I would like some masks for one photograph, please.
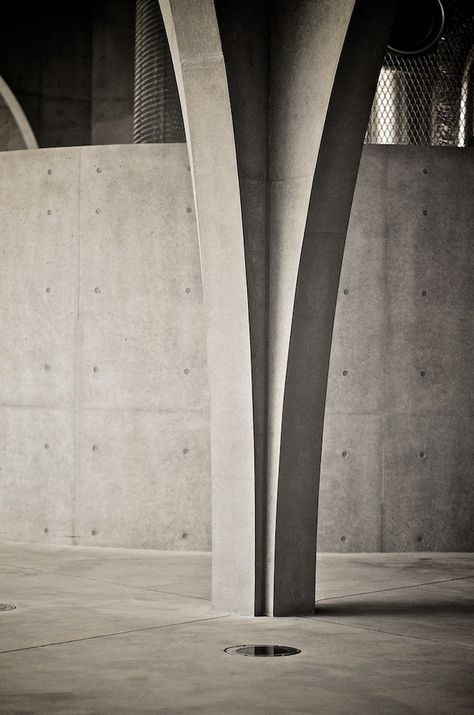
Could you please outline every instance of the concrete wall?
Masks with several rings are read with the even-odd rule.
[[[0,157],[2,280],[0,284],[0,318],[3,329],[0,347],[0,537],[17,540],[180,549],[210,548],[209,419],[200,268],[186,147],[178,145],[138,146],[10,152]],[[471,240],[473,175],[471,151],[444,148],[371,146],[364,148],[341,279],[332,352],[322,470],[319,550],[333,551],[474,550],[474,489],[472,481],[472,375],[468,367],[473,349],[469,320],[473,307]]]
[[[0,284],[0,318],[3,330],[0,351],[0,537],[14,540],[199,550],[210,548],[210,500],[207,375],[197,235],[185,145],[155,145],[9,152],[0,156],[2,280]]]
[[[325,427],[318,548],[322,551],[474,550],[474,509],[472,414],[473,380],[470,365],[474,346],[471,316],[474,307],[472,243],[474,172],[472,151],[431,147],[365,146],[353,207],[339,291],[331,361]]]

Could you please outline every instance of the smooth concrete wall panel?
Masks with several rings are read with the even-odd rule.
[[[82,153],[81,190],[81,368],[82,406],[79,449],[80,469],[76,497],[77,532],[80,543],[199,550],[210,548],[209,406],[204,321],[197,235],[186,145],[85,148]]]
[[[429,147],[365,146],[354,199],[340,283],[332,347],[324,437],[320,505],[319,550],[469,550],[473,549],[474,515],[472,472],[472,360],[473,346],[472,319],[474,299],[472,253],[474,174],[471,151]],[[370,437],[362,431],[368,420],[374,430]]]
[[[73,535],[73,512],[75,408],[75,363],[79,226],[79,152],[70,150],[56,150],[48,152],[28,151],[11,152],[0,155],[1,232],[2,280],[0,284],[0,319],[2,338],[0,345],[1,485],[0,512],[1,536],[9,539],[70,543]]]
[[[1,452],[0,475],[0,538],[9,540],[67,544],[73,543],[74,528],[73,519],[74,457],[74,412],[69,409],[49,409],[38,407],[12,406],[0,406],[0,436]]]
[[[11,405],[55,407],[72,406],[74,395],[75,318],[77,309],[78,238],[79,216],[79,152],[72,150],[55,150],[50,152],[8,152],[0,155],[0,202],[2,273],[0,285],[0,321],[2,328],[2,339],[0,345],[0,405]]]
[[[472,319],[474,303],[472,242],[474,179],[472,150],[416,147],[386,149],[388,157],[387,193],[386,366],[385,395],[384,550],[473,550],[474,514],[472,468],[473,443],[472,422],[473,379],[472,372],[473,337]]]
[[[167,145],[7,152],[0,157],[2,279],[0,309],[2,332],[0,371],[0,536],[5,539],[198,550],[210,548],[211,521],[208,398],[206,380],[205,331],[198,244],[186,147]],[[440,148],[371,146],[364,149],[350,224],[338,298],[325,423],[318,545],[320,551],[472,550],[474,546],[472,459],[472,267],[470,255],[473,169],[471,151]]]
[[[474,271],[472,244],[474,177],[472,152],[455,149],[435,150],[424,148],[407,147],[401,153],[388,149],[389,165],[387,184],[387,333],[386,396],[388,413],[436,411],[455,412],[472,409],[473,389],[472,368],[472,334],[469,324],[474,298],[472,278]]]
[[[472,429],[472,415],[454,412],[450,414],[442,413],[390,415],[385,418],[384,454],[384,496],[383,551],[474,551],[474,509]]]
[[[0,159],[3,279],[0,285],[2,326],[0,400],[1,431],[0,510],[1,536],[8,539],[201,550],[210,549],[209,405],[199,252],[186,147],[170,144],[163,146],[127,146],[44,150],[3,154]]]
[[[82,545],[97,545],[182,550],[210,550],[210,499],[209,428],[208,415],[187,414],[177,411],[171,414],[164,414],[157,411],[123,410],[87,410],[82,417],[80,445],[80,477],[76,491],[76,530],[78,543]]]
[[[361,161],[350,219],[339,287],[332,343],[326,406],[321,473],[318,551],[377,551],[381,548],[384,363],[384,329],[386,200],[387,154],[365,150]]]
[[[83,149],[81,188],[81,294],[82,340],[81,376],[83,406],[132,409],[154,409],[167,412],[208,412],[208,401],[205,332],[193,198],[185,145],[141,145]]]
[[[386,225],[386,155],[364,151],[360,166],[348,230],[347,240],[339,285],[339,290],[333,334],[326,406],[326,413],[361,414],[379,414],[383,408],[384,358],[385,237]]]
[[[338,414],[326,414],[321,473],[322,477],[320,487],[320,522],[318,526],[318,551],[360,552],[381,550],[381,514],[382,482],[381,478],[383,455],[383,423],[382,416],[377,414]]]

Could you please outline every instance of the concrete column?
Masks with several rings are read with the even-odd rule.
[[[211,404],[211,447],[213,555],[212,589],[214,607],[249,615],[255,614],[255,516],[254,448],[249,320],[241,209],[235,147],[225,67],[214,7],[212,0],[159,0],[171,50],[182,107],[192,175],[199,240],[207,327],[208,364]]]
[[[317,517],[322,440],[329,361],[339,279],[349,218],[365,133],[382,61],[398,5],[397,0],[381,4],[374,0],[357,1],[349,24],[335,74],[324,123],[312,185],[298,267],[283,399],[276,512],[273,614],[278,615],[309,613],[314,609]]]
[[[269,308],[269,381],[267,541],[267,571],[266,614],[274,614],[275,571],[277,506],[283,403],[296,282],[313,178],[335,75],[355,0],[285,2],[280,0],[275,5],[273,13],[271,93],[272,99],[270,181]],[[315,536],[312,529],[306,534],[305,543],[315,550]],[[294,454],[295,466],[299,468],[300,455]],[[305,610],[311,610],[308,593]],[[314,524],[318,513],[313,502]],[[314,585],[311,598],[314,606]]]
[[[273,2],[216,0],[216,12],[211,0],[160,0],[178,81],[192,166],[203,266],[204,294],[207,301],[210,369],[213,488],[214,600],[219,607],[260,615],[287,615],[314,611],[317,500],[322,428],[329,354],[340,266],[364,133],[396,3],[367,0],[351,0],[277,0]],[[227,285],[233,289],[231,309],[222,311]],[[225,227],[227,240],[223,251],[218,228]],[[229,379],[227,367],[233,364],[240,374]],[[241,608],[252,590],[254,599],[250,608]],[[234,578],[234,558],[237,572],[246,579]],[[222,431],[236,438],[223,441]]]

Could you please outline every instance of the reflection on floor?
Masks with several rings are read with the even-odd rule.
[[[210,556],[205,554],[34,546],[5,543],[0,545],[0,602],[16,605],[16,610],[0,612],[0,713],[92,714],[179,713],[219,714],[248,713],[397,714],[414,713],[455,715],[474,712],[474,554],[400,554],[320,555],[316,615],[308,618],[248,619],[212,612],[209,600]],[[224,647],[249,643],[264,643],[296,646],[302,653],[286,658],[249,658],[225,654]]]

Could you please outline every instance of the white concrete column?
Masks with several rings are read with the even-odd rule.
[[[254,616],[255,556],[254,446],[249,321],[241,210],[234,139],[226,74],[213,0],[159,0],[170,45],[183,111],[193,184],[199,238],[207,329],[208,361],[211,402],[211,444],[213,556],[213,603],[216,608]]]

